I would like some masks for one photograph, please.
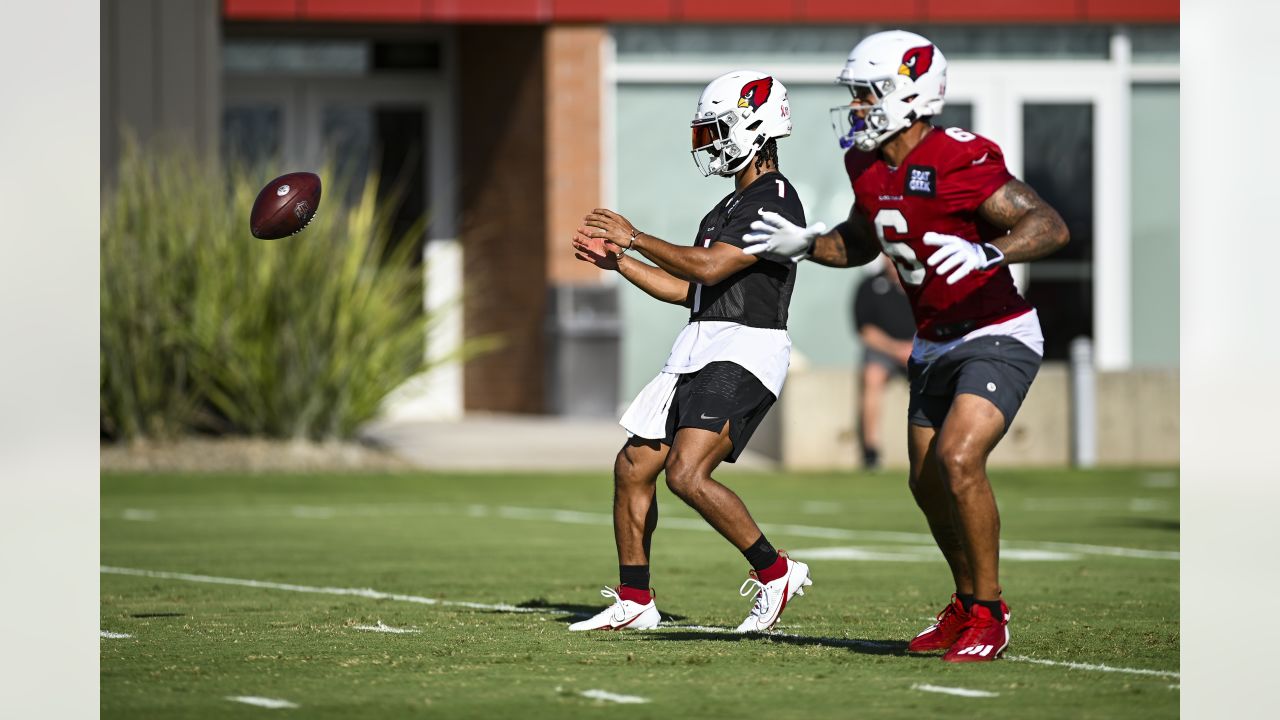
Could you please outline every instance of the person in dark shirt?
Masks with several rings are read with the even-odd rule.
[[[895,376],[905,377],[915,331],[915,324],[909,303],[900,283],[894,263],[884,257],[880,272],[863,280],[855,292],[853,311],[855,329],[863,348],[863,357],[859,372],[860,390],[856,422],[864,468],[871,470],[878,469],[880,462],[880,422],[884,392],[889,380]]]
[[[701,219],[689,245],[673,244],[639,230],[624,216],[603,207],[590,212],[572,239],[576,258],[613,272],[657,300],[690,308],[689,323],[678,333],[663,369],[638,395],[619,421],[630,435],[616,457],[614,467],[614,535],[619,561],[619,585],[600,592],[614,603],[595,616],[569,625],[571,631],[653,629],[661,620],[650,584],[650,545],[657,523],[656,478],[665,472],[667,486],[739,550],[752,568],[738,593],[755,598],[751,612],[736,632],[762,632],[772,628],[792,599],[812,584],[807,563],[792,560],[771,545],[739,496],[710,476],[723,462],[734,463],[781,392],[789,366],[791,343],[786,324],[797,271],[789,256],[743,253],[752,221],[767,214],[804,225],[806,216],[796,190],[779,171],[776,140],[791,135],[792,123],[786,87],[769,74],[742,69],[714,79],[702,93],[691,126],[691,154],[703,175],[734,178],[734,191],[723,198]]]

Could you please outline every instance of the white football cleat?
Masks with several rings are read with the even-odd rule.
[[[735,631],[741,633],[767,631],[776,624],[788,602],[793,596],[805,594],[803,588],[813,584],[809,576],[809,568],[805,563],[794,561],[783,555],[787,563],[787,573],[771,582],[765,583],[760,582],[756,571],[751,571],[749,577],[740,588],[740,594],[745,597],[755,592],[754,604],[750,614]]]
[[[652,629],[658,627],[660,620],[660,615],[656,608],[654,593],[650,590],[650,598],[647,604],[622,599],[615,588],[606,587],[600,592],[603,597],[615,599],[613,604],[590,619],[574,623],[569,626],[570,631],[641,629]]]

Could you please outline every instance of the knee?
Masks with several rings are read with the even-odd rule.
[[[628,455],[624,448],[616,457],[614,467],[614,479],[615,487],[620,487],[647,484],[654,478],[645,478],[642,470]]]
[[[696,495],[700,488],[700,477],[694,465],[679,457],[671,457],[666,464],[666,484],[672,492],[683,500],[687,501]]]
[[[985,457],[974,449],[961,443],[947,444],[940,443],[937,452],[937,460],[948,488],[953,495],[966,490],[984,479]]]

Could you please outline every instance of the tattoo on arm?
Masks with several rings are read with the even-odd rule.
[[[1044,257],[1066,245],[1069,240],[1069,231],[1061,216],[1030,187],[1021,181],[1015,179],[1009,181],[982,203],[978,211],[982,218],[998,228],[1009,231],[1008,235],[993,242],[1005,255],[1006,263],[1026,262]]]

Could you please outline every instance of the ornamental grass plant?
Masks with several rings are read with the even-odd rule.
[[[118,440],[169,439],[192,433],[242,434],[317,441],[352,437],[360,425],[376,415],[381,401],[397,386],[428,369],[424,344],[432,318],[423,310],[424,272],[420,263],[422,219],[400,237],[393,236],[394,200],[379,199],[377,177],[366,178],[361,188],[322,172],[326,185],[318,215],[302,233],[282,240],[260,241],[249,234],[248,214],[258,190],[270,177],[246,168],[220,166],[184,152],[146,149],[130,144],[103,194],[100,237],[101,281],[100,407],[103,436]]]

